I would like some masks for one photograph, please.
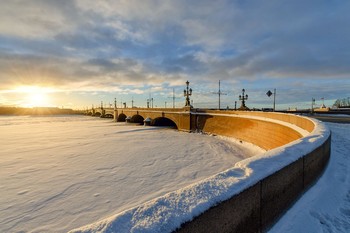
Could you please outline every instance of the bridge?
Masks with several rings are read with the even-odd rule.
[[[254,144],[266,150],[265,155],[252,157],[238,163],[228,171],[229,175],[227,179],[235,181],[231,190],[237,190],[228,195],[225,199],[212,200],[215,205],[209,206],[194,218],[186,218],[186,210],[176,206],[172,207],[167,214],[152,212],[152,206],[141,206],[148,214],[157,215],[166,224],[166,220],[161,217],[171,215],[174,219],[181,218],[181,227],[175,232],[262,232],[269,228],[303,192],[307,190],[323,172],[330,156],[331,138],[330,131],[320,123],[308,118],[290,114],[270,112],[240,111],[225,111],[202,109],[194,109],[188,106],[183,108],[107,108],[93,109],[86,114],[97,116],[114,118],[116,122],[128,121],[142,124],[144,120],[149,119],[152,125],[170,125],[182,131],[207,133],[213,135],[220,135],[233,138]],[[198,193],[184,189],[171,193],[174,198],[180,200],[184,198],[193,200],[195,204],[198,196],[202,195],[202,188],[207,191],[208,187],[204,179],[203,184],[199,182],[196,186]],[[216,175],[213,179],[226,179],[226,172]],[[211,192],[215,193],[223,188],[222,186],[215,186]],[[172,213],[184,213],[180,217]],[[194,206],[202,206],[204,203],[198,203]]]
[[[93,116],[113,118],[115,122],[126,122],[143,124],[146,119],[150,121],[150,125],[155,126],[171,126],[181,131],[190,132],[203,132],[231,137],[257,145],[264,149],[269,150],[279,147],[301,138],[313,130],[314,124],[310,121],[305,119],[291,114],[282,114],[267,112],[241,111],[216,110],[200,109],[194,109],[189,106],[182,108],[98,108],[90,110],[87,114]]]
[[[181,131],[191,131],[191,126],[190,122],[191,120],[190,113],[191,107],[185,107],[183,108],[97,108],[89,110],[88,115],[106,118],[113,118],[117,122],[123,122],[127,121],[131,123],[138,123],[143,124],[146,119],[151,120],[150,125],[157,126],[171,126]]]

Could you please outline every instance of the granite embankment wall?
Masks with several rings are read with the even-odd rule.
[[[289,114],[256,112],[215,111],[188,109],[189,111],[170,113],[152,111],[155,117],[172,117],[176,121],[176,117],[184,116],[182,120],[183,124],[176,122],[181,130],[201,131],[207,133],[233,137],[243,141],[250,142],[266,149],[265,153],[248,158],[236,163],[233,167],[198,182],[166,194],[130,209],[100,221],[71,232],[169,232],[173,231],[181,233],[211,232],[264,232],[275,222],[304,191],[314,183],[326,167],[330,155],[331,139],[331,133],[323,123],[311,119]],[[124,114],[135,115],[135,110],[133,110]]]
[[[319,125],[307,118],[286,114],[255,112],[235,112],[223,114],[214,111],[196,112],[191,117],[191,129],[200,130],[207,133],[222,135],[237,138],[257,145],[267,150],[275,150],[283,156],[283,147],[287,144],[295,143],[296,140],[301,140],[302,146],[295,145],[289,146],[289,150],[293,152],[293,147],[296,147],[294,156],[296,159],[276,170],[270,171],[253,185],[243,190],[227,200],[220,203],[206,211],[192,220],[183,224],[176,232],[180,233],[189,232],[265,232],[290,206],[307,188],[314,183],[326,167],[330,155],[331,137],[329,131],[324,132],[324,138],[317,143],[312,139],[321,135],[317,132]],[[306,146],[307,150],[303,150]]]

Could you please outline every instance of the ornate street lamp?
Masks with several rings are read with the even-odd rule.
[[[241,105],[239,109],[240,110],[248,110],[250,109],[246,107],[245,102],[247,99],[248,101],[248,97],[247,93],[246,95],[244,95],[245,93],[245,89],[242,89],[242,95],[239,95],[239,100],[241,100]]]
[[[186,81],[186,89],[184,89],[184,97],[186,97],[185,107],[186,106],[191,106],[190,101],[189,95],[190,97],[192,94],[192,90],[193,89],[189,88],[189,81]]]

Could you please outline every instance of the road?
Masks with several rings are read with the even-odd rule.
[[[308,116],[312,118],[313,118],[326,122],[340,123],[344,123],[349,124],[350,122],[350,115],[348,116],[343,116],[345,115],[339,116],[335,116],[331,115],[333,116],[327,115],[316,115],[312,116]]]

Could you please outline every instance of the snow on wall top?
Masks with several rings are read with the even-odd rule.
[[[200,214],[219,203],[230,198],[255,184],[259,181],[279,170],[322,145],[329,136],[331,131],[322,123],[316,120],[312,120],[316,126],[313,132],[300,139],[278,148],[269,151],[259,156],[255,156],[241,161],[237,163],[231,168],[199,182],[157,198],[135,207],[100,221],[71,231],[75,233],[82,232],[86,233],[93,232],[147,232],[151,233],[162,232],[171,232],[180,227],[182,223],[189,221]]]

